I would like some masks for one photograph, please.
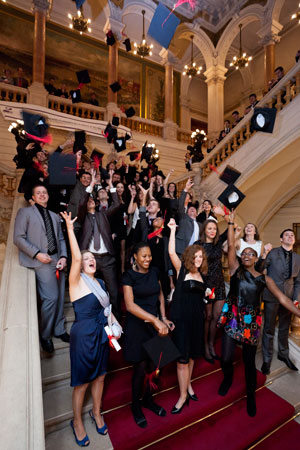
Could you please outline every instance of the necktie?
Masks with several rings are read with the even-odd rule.
[[[285,268],[284,277],[285,279],[289,279],[290,277],[290,265],[291,253],[289,251],[285,251]]]
[[[93,231],[94,243],[94,247],[96,251],[100,250],[100,234],[98,229],[95,215],[93,215]]]
[[[53,232],[51,224],[51,218],[49,213],[48,210],[44,209],[43,210],[44,220],[45,222],[46,234],[48,245],[48,252],[49,254],[53,254],[57,251],[54,233]]]

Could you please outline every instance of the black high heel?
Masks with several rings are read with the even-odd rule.
[[[215,361],[213,357],[211,358],[207,358],[204,354],[204,358],[208,363],[213,364],[214,364]]]
[[[196,394],[194,393],[195,394],[190,394],[187,390],[187,394],[189,398],[190,399],[194,401],[198,401],[198,398]]]
[[[188,406],[189,406],[189,396],[187,396],[185,401],[181,407],[179,408],[176,407],[176,404],[171,411],[171,414],[177,414],[181,413],[182,410],[185,405]]]

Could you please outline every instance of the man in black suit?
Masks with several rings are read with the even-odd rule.
[[[64,294],[65,282],[64,269],[66,265],[67,253],[66,246],[61,228],[61,224],[58,215],[47,209],[47,204],[49,197],[46,187],[42,185],[33,187],[32,198],[35,204],[32,206],[20,209],[17,214],[15,222],[14,235],[14,244],[19,248],[19,254],[20,264],[25,267],[34,269],[36,277],[37,289],[41,302],[40,332],[42,349],[50,353],[54,350],[52,339],[53,334],[65,342],[69,342],[69,335],[66,333],[64,323]],[[57,278],[57,269],[59,275]]]
[[[300,256],[291,250],[295,242],[295,236],[293,230],[289,229],[285,229],[280,235],[281,246],[277,248],[272,249],[265,260],[260,260],[258,268],[261,271],[264,267],[267,271],[267,275],[271,277],[281,291],[295,302],[300,300]],[[278,359],[284,362],[292,370],[298,370],[289,358],[289,350],[288,343],[289,329],[291,318],[291,313],[278,302],[268,289],[265,289],[263,297],[264,303],[264,324],[262,345],[263,353],[263,364],[261,369],[264,374],[269,374],[273,351],[273,343],[276,321],[276,317],[279,316],[278,333]]]
[[[196,221],[197,215],[197,204],[193,203],[189,203],[187,207],[186,213],[184,205],[187,193],[188,193],[194,184],[191,178],[189,178],[186,183],[186,185],[180,196],[179,201],[178,213],[179,215],[179,224],[178,231],[176,235],[176,252],[179,256],[183,253],[186,247],[192,244],[199,239],[200,231],[200,224]]]
[[[78,220],[83,224],[81,238],[79,244],[81,250],[89,250],[95,255],[97,275],[101,275],[105,283],[110,296],[110,300],[113,307],[114,314],[119,317],[118,292],[116,268],[116,262],[111,229],[109,219],[119,208],[120,202],[116,189],[112,185],[112,178],[107,180],[112,198],[112,203],[109,208],[107,201],[108,196],[105,189],[98,190],[99,208],[97,211],[94,199],[90,195],[93,191],[94,186],[96,182],[96,178],[93,173],[91,184],[86,190],[85,196],[79,207],[78,216]]]

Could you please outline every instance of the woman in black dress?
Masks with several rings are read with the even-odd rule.
[[[194,359],[203,355],[203,345],[204,337],[203,333],[204,323],[204,299],[206,292],[206,285],[203,278],[207,270],[207,264],[205,252],[202,246],[194,244],[186,248],[182,256],[182,263],[176,253],[175,244],[176,223],[172,218],[167,225],[171,230],[169,242],[169,254],[173,265],[177,273],[177,282],[171,308],[171,318],[175,325],[174,331],[172,334],[172,338],[181,355],[177,363],[177,373],[180,391],[180,397],[171,412],[173,414],[177,414],[181,412],[184,405],[189,403],[189,398],[197,402],[198,399],[192,387],[191,382],[192,374],[194,363]]]
[[[126,360],[134,364],[134,368],[132,382],[132,411],[134,419],[137,425],[143,428],[147,427],[147,422],[141,408],[140,399],[142,395],[143,387],[146,373],[151,373],[155,369],[146,352],[144,349],[143,344],[148,341],[157,334],[164,336],[168,334],[168,330],[173,328],[172,322],[168,321],[165,315],[165,309],[164,300],[159,280],[158,270],[150,265],[152,258],[150,249],[147,243],[141,242],[135,246],[134,253],[134,257],[135,261],[132,268],[125,273],[122,280],[125,302],[127,311],[124,329],[125,338],[124,343],[124,356]],[[145,394],[143,398],[142,406],[149,409],[159,416],[165,416],[166,412],[162,407],[153,402],[150,388],[147,384]],[[158,317],[160,312],[161,320]]]
[[[102,435],[107,434],[107,427],[100,413],[101,402],[109,352],[108,339],[104,328],[107,324],[110,302],[102,280],[97,280],[94,276],[96,269],[96,263],[94,255],[88,251],[80,251],[74,232],[73,225],[76,219],[71,220],[71,213],[61,212],[62,216],[66,222],[72,258],[72,263],[69,276],[69,289],[70,299],[73,305],[75,313],[75,319],[70,332],[71,383],[73,387],[72,403],[74,415],[74,419],[70,422],[77,444],[82,447],[88,446],[90,442],[82,421],[82,408],[87,387],[91,382],[91,390],[93,402],[93,407],[89,414],[96,427],[97,432]],[[110,318],[115,322],[113,313]]]
[[[199,214],[198,215],[196,219],[198,223],[203,223],[211,217],[215,219],[216,219],[216,217],[213,211],[213,205],[211,201],[207,199],[205,200],[204,200],[200,208]]]
[[[208,267],[207,280],[208,285],[211,289],[215,288],[214,292],[215,296],[214,300],[208,300],[205,310],[205,326],[204,330],[205,334],[205,359],[213,365],[215,359],[219,359],[215,352],[214,345],[217,321],[223,306],[225,298],[225,287],[222,269],[222,248],[223,244],[227,238],[227,230],[220,236],[216,221],[211,219],[204,222],[200,235],[200,239],[194,244],[202,245],[207,256]],[[224,216],[225,220],[228,221],[228,216]]]
[[[231,276],[230,285],[230,290],[227,301],[224,305],[218,323],[219,326],[224,326],[224,332],[222,343],[222,353],[221,362],[224,378],[219,388],[219,394],[223,396],[226,395],[232,383],[233,377],[233,360],[235,347],[237,343],[242,343],[247,395],[247,409],[248,415],[252,417],[256,415],[256,403],[255,399],[256,379],[256,375],[255,358],[262,320],[261,314],[260,303],[261,294],[266,285],[269,290],[279,301],[282,305],[298,317],[300,317],[300,310],[295,306],[291,300],[282,293],[271,278],[260,273],[255,270],[255,265],[258,259],[256,251],[249,247],[246,248],[242,251],[240,263],[236,255],[234,232],[234,221],[235,213],[233,212],[229,215],[228,232],[228,263]],[[270,250],[269,246],[264,249],[264,257]]]

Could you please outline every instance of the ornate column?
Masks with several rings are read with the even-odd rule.
[[[207,69],[205,73],[208,92],[208,134],[212,137],[217,134],[223,129],[224,115],[224,82],[226,78],[225,75],[228,69],[226,67],[219,65],[215,65]]]
[[[29,89],[29,103],[38,104],[42,106],[47,106],[47,92],[44,87],[45,69],[45,51],[46,29],[46,18],[50,5],[50,0],[33,0],[33,10],[35,18],[34,28],[33,51],[33,82]]]
[[[200,201],[200,196],[201,190],[200,186],[202,177],[202,170],[200,166],[201,163],[192,163],[192,168],[194,176],[193,177],[194,184],[193,189],[195,196],[195,200]]]
[[[164,118],[165,116],[164,125],[164,138],[169,139],[177,140],[177,130],[178,126],[174,123],[173,118],[173,69],[176,59],[172,53],[168,50],[162,49],[159,54],[165,67],[165,111]]]
[[[180,97],[180,110],[181,118],[180,125],[181,123],[181,128],[188,130],[192,129],[191,128],[190,111],[189,105],[189,101],[187,97],[182,95]]]
[[[107,20],[103,30],[106,34],[111,29],[116,39],[116,44],[109,46],[108,65],[108,94],[107,115],[107,119],[110,120],[114,114],[121,113],[117,105],[117,93],[114,93],[109,86],[111,84],[118,80],[118,51],[119,43],[118,41],[122,39],[122,32],[125,26],[121,21],[122,19],[121,13],[122,11],[114,5],[110,4],[111,9],[113,6],[113,11],[114,17],[110,16]]]
[[[283,27],[281,24],[274,20],[266,24],[256,33],[261,39],[260,44],[264,46],[264,81],[265,89],[268,90],[268,81],[274,78],[275,62],[275,44],[280,41],[279,33]]]

